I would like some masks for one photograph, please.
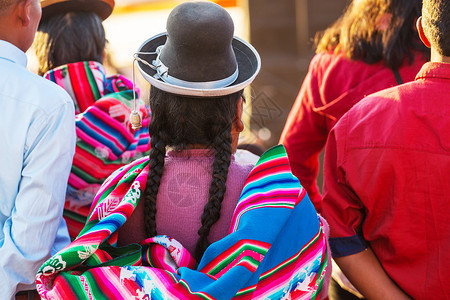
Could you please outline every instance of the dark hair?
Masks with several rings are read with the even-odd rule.
[[[331,26],[322,33],[317,34],[315,39],[316,45],[316,52],[327,51],[339,51],[352,60],[360,60],[366,63],[373,64],[382,61],[391,69],[398,69],[402,64],[407,56],[411,64],[414,59],[413,51],[420,51],[428,56],[429,50],[420,42],[414,23],[421,13],[422,0],[361,0],[352,2],[341,17]]]
[[[164,166],[164,159],[166,151],[166,146],[171,146],[177,151],[187,149],[189,145],[203,145],[214,150],[215,157],[212,168],[212,178],[209,190],[209,198],[201,217],[201,227],[198,231],[199,237],[195,251],[195,256],[198,261],[209,245],[208,237],[211,227],[220,217],[221,204],[226,190],[226,184],[232,151],[232,142],[231,129],[236,113],[237,102],[242,95],[242,91],[233,94],[215,98],[198,98],[171,94],[152,87],[150,93],[150,108],[152,116],[149,126],[149,131],[151,139],[151,148],[149,156],[149,171],[144,196],[145,232],[148,237],[156,235],[156,199]]]
[[[438,0],[428,1],[430,0],[424,0],[423,5],[423,17],[422,22],[424,31],[431,44],[436,51],[441,55],[446,56],[450,56],[450,5],[448,1]]]
[[[106,43],[105,32],[100,17],[92,12],[67,12],[69,13],[60,14],[41,21],[36,36],[34,45],[39,63],[38,73],[41,75],[52,69],[65,64],[83,61],[96,61],[102,63],[104,50]]]

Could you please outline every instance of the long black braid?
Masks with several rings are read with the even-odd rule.
[[[150,94],[150,106],[152,113],[152,117],[149,127],[152,148],[150,152],[149,170],[144,199],[144,212],[145,230],[148,237],[156,235],[156,199],[164,166],[164,158],[166,151],[166,146],[172,146],[177,152],[186,149],[191,145],[201,145],[215,150],[215,157],[212,168],[212,178],[209,191],[209,198],[201,218],[202,225],[198,232],[199,236],[194,256],[199,260],[209,245],[208,237],[211,227],[220,217],[221,206],[226,189],[226,184],[232,151],[232,144],[231,128],[236,112],[237,102],[242,95],[242,91],[229,95],[213,98],[199,98],[182,96],[166,93],[152,86]]]
[[[208,202],[205,206],[201,219],[202,227],[198,230],[199,238],[196,245],[195,254],[196,259],[200,259],[206,249],[209,245],[208,236],[212,225],[217,222],[220,217],[221,206],[226,189],[226,185],[228,170],[230,163],[232,150],[231,145],[231,128],[222,131],[222,133],[215,138],[213,142],[213,146],[215,151],[215,159],[213,165],[212,179],[210,185]]]
[[[164,159],[166,151],[166,145],[158,134],[156,134],[151,137],[151,148],[149,156],[149,171],[145,190],[144,201],[144,212],[145,232],[147,237],[151,237],[157,235],[156,226],[156,199],[164,166]]]

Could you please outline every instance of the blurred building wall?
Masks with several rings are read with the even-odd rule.
[[[250,88],[252,98],[247,90],[247,103],[244,118],[246,128],[240,143],[258,143],[266,148],[277,144],[286,119],[298,92],[314,52],[312,40],[316,32],[324,29],[338,18],[350,0],[226,0],[214,0],[229,11],[235,23],[235,35],[251,42],[262,56],[262,70]],[[173,7],[184,1],[180,0],[116,0],[116,6],[112,16],[104,22],[108,39],[111,59],[119,73],[131,77],[132,55],[146,39],[165,30],[166,19]],[[148,98],[148,84],[137,74],[136,79],[144,100]]]
[[[313,39],[317,31],[321,31],[331,24],[341,15],[349,0],[249,0],[250,34],[250,40],[261,55],[262,63],[262,69],[252,86],[253,91],[251,129],[255,139],[265,147],[269,147],[277,144],[286,119],[308,69],[309,63],[314,54],[313,45]]]

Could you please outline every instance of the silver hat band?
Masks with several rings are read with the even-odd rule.
[[[157,73],[154,76],[155,79],[160,79],[167,83],[178,86],[186,88],[199,89],[214,89],[226,87],[230,85],[238,79],[239,71],[237,65],[234,73],[228,77],[220,80],[204,82],[192,82],[183,80],[169,75],[169,70],[160,59],[160,55],[164,46],[159,46],[156,51],[157,55],[156,60],[153,61],[152,64],[155,68]]]

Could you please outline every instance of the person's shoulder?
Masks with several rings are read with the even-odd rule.
[[[348,126],[347,130],[359,128],[370,128],[374,126],[385,127],[394,126],[396,121],[402,116],[398,113],[403,110],[403,106],[407,105],[409,100],[413,99],[416,82],[415,81],[385,89],[369,95],[364,98],[352,107],[338,122],[335,127],[338,130]]]
[[[238,165],[244,166],[248,166],[253,167],[258,161],[260,157],[260,156],[257,155],[245,149],[237,149],[235,155],[234,153],[235,161]]]
[[[71,105],[73,106],[73,102],[68,94],[60,87],[44,78],[37,75],[26,69],[25,67],[11,63],[9,64],[2,64],[0,72],[0,80],[2,83],[2,89],[0,92],[2,96],[14,99],[18,105],[27,105],[47,113],[57,110],[62,106]]]
[[[320,52],[315,56],[311,62],[309,71],[311,76],[315,77],[318,83],[322,88],[327,96],[326,97],[329,102],[333,101],[344,93],[358,87],[362,89],[365,87],[369,88],[374,84],[373,77],[381,72],[385,73],[387,69],[382,62],[370,65],[360,60],[354,60],[347,58],[342,52]]]
[[[376,116],[384,111],[389,107],[391,103],[395,101],[396,96],[397,86],[382,90],[367,96],[357,103],[346,113],[344,115],[341,119],[348,119],[352,123],[356,122],[356,120],[362,120],[367,121],[370,119],[376,118]]]
[[[401,105],[403,101],[407,100],[413,97],[419,87],[417,81],[412,81],[403,84],[384,89],[369,95],[364,98],[358,103],[355,106],[355,110],[370,110],[374,107],[386,106]]]
[[[234,158],[231,163],[230,166],[233,173],[235,172],[245,178],[246,178],[258,161],[260,157],[257,155],[252,153],[252,152],[242,149],[237,149],[236,153],[234,154]]]
[[[326,69],[340,67],[349,65],[353,67],[356,66],[363,66],[367,65],[364,62],[356,60],[352,60],[348,58],[342,53],[338,51],[321,51],[315,55],[311,61],[311,65],[320,68],[324,68]]]
[[[309,67],[309,72],[313,74],[315,74],[323,72],[327,69],[334,65],[335,62],[341,60],[341,57],[333,52],[325,51],[321,51],[323,52],[316,53],[312,59],[311,59]]]
[[[341,60],[345,59],[343,55],[339,52],[333,51],[323,51],[316,53],[311,61],[314,62],[325,62]]]

